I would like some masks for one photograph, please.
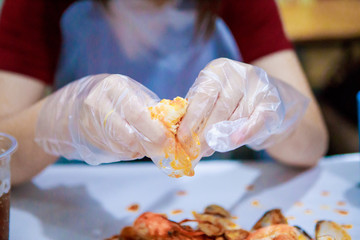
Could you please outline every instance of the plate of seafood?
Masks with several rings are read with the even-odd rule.
[[[350,154],[323,158],[318,166],[311,169],[301,169],[291,168],[272,162],[261,162],[249,160],[213,160],[199,161],[194,177],[171,178],[161,172],[152,162],[110,164],[97,167],[77,164],[55,165],[47,168],[29,183],[12,189],[11,196],[10,225],[10,240],[26,240],[30,239],[43,240],[53,240],[74,239],[78,240],[133,239],[211,239],[220,240],[239,239],[251,240],[260,239],[267,240],[306,239],[325,240],[360,239],[360,167],[359,154]]]
[[[123,227],[119,235],[115,235],[105,240],[144,240],[148,239],[199,240],[271,240],[271,239],[278,240],[351,240],[351,237],[344,228],[335,222],[325,220],[317,221],[315,228],[315,238],[313,238],[299,226],[293,226],[289,225],[287,220],[280,209],[274,209],[267,212],[257,221],[249,231],[241,228],[232,221],[232,217],[230,213],[220,206],[216,205],[208,205],[202,213],[193,212],[194,219],[185,219],[179,222],[175,222],[168,219],[166,215],[149,212],[142,213],[134,222],[132,226]],[[185,224],[195,222],[197,225],[195,229]]]

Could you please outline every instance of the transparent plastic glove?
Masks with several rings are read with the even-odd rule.
[[[261,69],[254,66],[222,58],[210,62],[200,73],[187,95],[189,105],[186,113],[180,125],[177,136],[182,145],[187,152],[196,151],[197,145],[192,139],[195,134],[199,137],[201,151],[194,164],[203,156],[210,156],[214,151],[225,152],[246,145],[256,150],[264,149],[281,140],[291,133],[296,123],[303,115],[308,104],[308,99],[285,83],[270,77]]]
[[[162,123],[151,117],[148,107],[156,104],[159,100],[156,95],[139,83],[126,76],[102,74],[86,77],[69,84],[52,95],[48,97],[39,116],[35,140],[47,152],[54,155],[61,155],[69,159],[76,159],[83,160],[90,164],[96,164],[135,159],[147,156],[155,159],[163,156],[163,147],[167,139],[169,132]]]

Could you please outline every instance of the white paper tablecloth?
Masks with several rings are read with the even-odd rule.
[[[273,208],[281,208],[291,224],[300,226],[314,236],[315,221],[323,219],[333,220],[341,224],[351,224],[352,228],[348,230],[354,240],[360,239],[360,165],[360,154],[348,154],[325,158],[316,168],[308,170],[293,169],[274,163],[253,163],[246,161],[201,161],[195,170],[196,174],[191,178],[172,179],[162,173],[151,163],[129,163],[100,166],[72,165],[55,165],[48,168],[33,180],[33,182],[14,189],[11,197],[10,240],[27,240],[102,239],[118,233],[122,227],[129,225],[141,212],[150,211],[168,214],[170,219],[179,220],[192,217],[191,211],[201,211],[209,204],[219,204],[232,212],[237,218],[236,223],[248,230],[264,212]],[[138,212],[128,212],[127,207],[135,203],[139,204],[140,208]],[[182,210],[180,214],[172,214],[172,210]],[[246,189],[250,185],[254,186],[253,190]],[[339,210],[344,212],[348,214],[340,214]],[[185,194],[179,196],[179,191]]]

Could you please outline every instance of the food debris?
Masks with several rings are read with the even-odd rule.
[[[328,210],[331,208],[327,205],[322,205],[319,207],[323,210]]]
[[[133,204],[127,207],[127,209],[128,211],[133,212],[137,212],[138,211],[140,207],[139,208],[139,204]]]
[[[337,204],[339,206],[345,206],[346,204],[346,202],[344,201],[338,201]]]
[[[255,187],[254,185],[248,185],[247,187],[246,185],[246,190],[249,191],[253,191]]]
[[[314,212],[310,209],[306,209],[304,212],[304,213],[309,215],[313,213]]]
[[[320,194],[323,196],[329,196],[331,194],[327,191],[324,191]]]
[[[353,227],[353,225],[351,224],[342,224],[341,226],[346,229],[352,229]]]
[[[297,219],[293,216],[290,216],[286,217],[286,220],[291,221]]]
[[[171,214],[175,215],[178,214],[183,213],[183,211],[179,209],[175,209],[177,210],[173,210],[172,209]]]
[[[304,204],[302,202],[298,201],[299,202],[295,202],[294,205],[298,207],[302,207]]]
[[[334,211],[339,214],[342,215],[348,215],[348,211],[347,210],[335,209]]]
[[[183,196],[187,195],[187,192],[183,190],[180,190],[179,192],[178,190],[176,194],[179,196]]]
[[[252,206],[256,207],[260,207],[261,205],[259,201],[257,200],[253,200],[251,203]]]

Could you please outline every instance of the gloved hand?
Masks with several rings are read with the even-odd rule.
[[[159,100],[156,95],[139,83],[123,75],[100,74],[83,78],[69,84],[48,97],[39,116],[35,140],[47,152],[54,155],[61,155],[69,159],[78,159],[83,160],[90,164],[95,164],[140,158],[146,156],[156,158],[163,155],[163,148],[169,132],[159,120],[152,119],[148,107],[156,104]]]
[[[188,109],[181,122],[178,130],[177,137],[184,149],[190,153],[196,151],[200,146],[193,140],[194,136],[198,136],[201,148],[200,153],[194,164],[202,157],[211,155],[214,151],[225,152],[246,145],[256,150],[264,149],[281,140],[290,134],[294,128],[295,124],[302,116],[307,108],[308,102],[307,98],[282,81],[271,78],[261,68],[223,58],[210,62],[200,73],[187,95],[189,103]]]

